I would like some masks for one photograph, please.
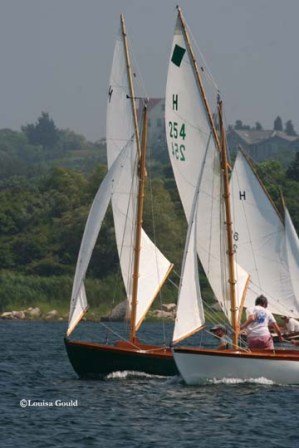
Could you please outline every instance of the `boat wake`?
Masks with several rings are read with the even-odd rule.
[[[154,375],[148,374],[144,372],[134,371],[117,371],[111,373],[104,378],[109,380],[112,379],[121,380],[135,378],[156,378],[165,379],[165,377],[164,376]]]
[[[274,385],[275,383],[271,380],[268,379],[264,377],[259,377],[261,378],[250,378],[246,379],[236,378],[223,378],[221,379],[215,378],[208,380],[209,385],[210,384],[233,384],[231,385],[238,384],[253,384],[270,385]]]
[[[176,376],[166,377],[164,377],[164,379],[166,378],[165,385],[171,385],[184,384],[184,382],[183,378],[179,375],[174,375]]]

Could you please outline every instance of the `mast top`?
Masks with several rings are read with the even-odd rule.
[[[141,146],[139,132],[136,107],[135,100],[135,94],[132,73],[131,64],[129,51],[128,44],[128,40],[126,30],[124,15],[122,13],[120,17],[122,34],[123,38],[123,42],[125,57],[127,74],[129,86],[129,96],[131,103],[132,114],[134,125],[135,135],[136,141],[137,151],[139,158],[141,155]]]
[[[178,15],[181,23],[182,31],[184,39],[189,55],[194,73],[196,81],[203,103],[206,113],[208,121],[213,137],[215,144],[219,151],[221,151],[221,143],[217,132],[212,114],[205,90],[200,72],[193,49],[192,48],[191,42],[189,34],[185,20],[183,16],[181,8],[177,5]]]

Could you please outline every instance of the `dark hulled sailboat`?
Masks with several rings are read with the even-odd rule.
[[[115,48],[109,86],[107,109],[107,128],[106,132],[108,171],[96,195],[90,210],[80,248],[73,285],[68,329],[65,341],[66,349],[72,366],[80,377],[100,377],[116,371],[126,371],[130,370],[159,375],[175,375],[177,370],[169,347],[140,344],[135,336],[146,314],[172,269],[172,265],[164,256],[150,239],[142,228],[144,186],[146,174],[147,116],[147,108],[145,103],[143,110],[142,125],[142,137],[140,141],[134,85],[124,17],[121,15],[121,27]],[[84,283],[87,268],[110,200],[112,205],[117,246],[123,280],[130,306],[130,333],[128,341],[120,341],[113,345],[70,340],[69,336],[87,311],[88,307]]]

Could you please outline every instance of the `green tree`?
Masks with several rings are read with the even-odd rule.
[[[291,120],[288,120],[285,125],[285,130],[286,134],[287,134],[291,136],[295,136],[297,135],[294,128],[293,124]]]
[[[294,159],[289,166],[286,173],[287,178],[299,182],[299,152],[297,152]]]
[[[239,130],[249,130],[251,129],[249,125],[245,125],[241,120],[236,120],[235,124],[234,129]]]
[[[59,132],[53,120],[50,118],[48,113],[42,112],[36,124],[29,124],[22,127],[22,130],[27,137],[30,144],[43,146],[46,149],[52,149],[59,140]]]
[[[274,130],[279,131],[283,131],[283,125],[282,120],[280,116],[277,116],[275,120],[274,121]]]
[[[255,129],[258,130],[262,130],[263,128],[260,122],[256,122],[255,125]]]
[[[240,120],[236,120],[234,127],[235,130],[242,130],[243,128],[243,122]]]

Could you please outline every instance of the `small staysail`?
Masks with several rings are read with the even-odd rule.
[[[176,343],[199,331],[204,324],[205,320],[204,312],[200,288],[199,281],[196,242],[196,233],[197,207],[196,207],[190,221],[188,229],[183,261],[179,291],[177,310],[173,338],[173,343]]]
[[[221,168],[220,152],[217,147],[215,139],[211,137],[212,131],[201,93],[197,84],[190,54],[184,35],[179,17],[175,29],[168,71],[166,91],[165,122],[169,154],[175,178],[179,193],[187,219],[191,216],[192,204],[198,179],[201,178],[197,202],[198,217],[196,228],[196,242],[198,256],[215,295],[222,308],[230,319],[230,307],[226,303],[228,296],[229,275],[228,268],[224,205]],[[236,289],[239,303],[243,294],[242,287]],[[242,278],[240,274],[237,278]]]
[[[84,280],[93,250],[105,215],[111,198],[115,189],[122,178],[121,174],[124,169],[124,163],[132,151],[132,145],[126,145],[114,162],[104,178],[95,197],[88,216],[82,240],[78,257],[73,285],[69,317],[69,323],[67,332],[67,336],[69,336],[81,319],[88,308],[84,284]]]
[[[290,278],[292,286],[294,293],[294,303],[292,309],[297,318],[299,315],[299,241],[298,236],[295,229],[288,211],[285,207],[285,238],[286,246],[287,260],[289,271]]]
[[[243,154],[238,152],[230,182],[233,208],[234,234],[236,257],[237,262],[250,274],[250,280],[245,306],[253,306],[257,296],[263,293],[268,299],[268,307],[271,312],[282,315],[287,314],[295,317],[299,315],[298,305],[294,310],[296,299],[292,285],[285,246],[285,229],[282,221],[260,182]]]
[[[122,149],[129,141],[133,145],[133,151],[125,162],[125,167],[119,187],[114,193],[112,199],[112,206],[115,228],[116,240],[122,275],[128,299],[130,304],[132,299],[132,278],[134,254],[138,185],[138,152],[134,118],[134,114],[132,110],[132,101],[135,109],[135,101],[131,96],[126,58],[122,32],[120,31],[115,46],[108,93],[106,131],[108,167],[110,167]],[[148,310],[171,270],[171,265],[142,229],[138,285],[138,298],[136,316],[136,329],[138,329]]]

